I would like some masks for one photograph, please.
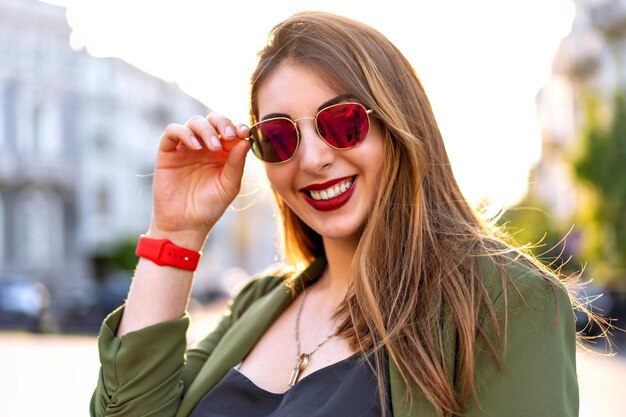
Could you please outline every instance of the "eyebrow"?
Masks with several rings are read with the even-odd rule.
[[[354,96],[351,94],[344,94],[337,96],[328,100],[319,106],[317,110],[318,112],[324,108],[332,105],[341,103],[342,102],[350,100],[354,100]]]
[[[354,95],[350,94],[342,94],[330,99],[323,103],[317,108],[317,112],[327,107],[347,101],[353,100],[355,99]],[[261,121],[269,119],[281,117],[287,118],[293,120],[289,114],[283,113],[271,113],[263,116],[260,120]]]

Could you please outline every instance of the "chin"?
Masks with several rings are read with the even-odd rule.
[[[324,239],[341,241],[339,240],[359,240],[361,236],[363,228],[361,227],[346,227],[347,225],[343,224],[342,227],[333,227],[329,225],[325,225],[320,228],[313,228],[317,233],[321,235]]]

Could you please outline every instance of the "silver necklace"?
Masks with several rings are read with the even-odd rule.
[[[300,375],[308,365],[311,356],[323,345],[330,339],[336,335],[336,332],[331,334],[318,344],[308,353],[301,352],[300,333],[300,321],[307,294],[306,290],[304,290],[302,300],[297,313],[295,325],[295,338],[297,351],[296,358],[296,363],[292,371],[289,381],[289,386],[291,387],[295,385],[298,380]]]

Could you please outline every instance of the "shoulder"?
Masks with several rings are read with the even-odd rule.
[[[512,312],[529,308],[540,308],[544,310],[551,306],[553,312],[560,310],[572,312],[571,294],[565,283],[557,276],[545,268],[535,264],[529,259],[522,255],[507,254],[503,255],[483,257],[479,261],[479,269],[484,286],[494,306],[501,309],[506,307],[508,311]]]
[[[229,302],[229,311],[233,314],[238,315],[247,309],[253,302],[269,293],[281,284],[285,283],[290,274],[288,269],[280,266],[273,266],[256,275],[245,281],[235,288],[234,293]]]
[[[481,260],[481,278],[488,295],[486,303],[482,305],[479,314],[479,325],[485,332],[482,336],[494,342],[507,351],[511,344],[516,343],[522,345],[540,340],[544,343],[551,341],[564,349],[569,349],[576,344],[576,318],[573,306],[574,302],[573,294],[559,277],[548,270],[536,265],[526,257],[508,254],[495,257],[487,257]]]

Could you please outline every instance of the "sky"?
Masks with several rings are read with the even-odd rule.
[[[466,197],[474,203],[487,199],[497,209],[515,204],[527,191],[529,170],[540,156],[541,144],[534,98],[550,77],[552,59],[562,38],[568,34],[574,17],[574,6],[571,0],[528,0],[515,2],[498,0],[423,0],[419,1],[321,0],[210,1],[190,0],[47,0],[67,7],[67,18],[72,30],[70,45],[77,50],[85,49],[96,57],[118,57],[155,76],[174,83],[212,109],[228,116],[235,122],[247,122],[249,78],[256,63],[256,53],[263,47],[272,26],[293,13],[304,10],[324,10],[348,16],[374,26],[398,46],[415,68],[427,92],[446,144],[455,175]]]

